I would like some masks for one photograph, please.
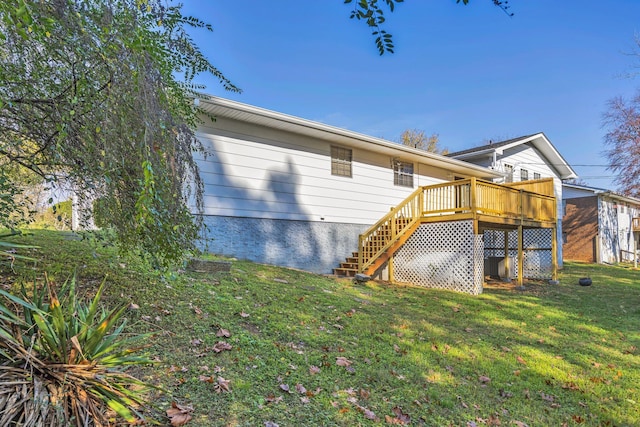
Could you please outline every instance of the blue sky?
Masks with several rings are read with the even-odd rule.
[[[511,19],[488,0],[471,0],[469,6],[457,5],[454,0],[406,0],[387,16],[386,30],[393,34],[397,53],[380,57],[366,25],[348,19],[351,7],[340,0],[184,0],[184,11],[213,25],[214,32],[194,31],[194,37],[212,63],[244,91],[240,95],[224,91],[214,78],[201,75],[196,82],[207,84],[207,93],[395,141],[404,129],[418,129],[439,134],[442,146],[455,151],[477,146],[491,139],[495,141],[543,131],[580,176],[592,186],[616,189],[606,168],[601,119],[607,100],[617,95],[632,96],[640,85],[640,79],[630,77],[640,65],[636,36],[640,34],[640,0],[510,0]]]

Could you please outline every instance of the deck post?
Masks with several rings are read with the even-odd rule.
[[[524,269],[523,266],[524,262],[523,249],[523,227],[521,223],[518,226],[518,286],[520,289],[524,289],[523,273]]]
[[[363,244],[364,240],[363,235],[359,235],[358,242],[358,273],[364,273],[363,269],[364,261],[364,251]]]
[[[470,206],[474,217],[476,216],[477,212],[476,200],[477,196],[476,191],[477,190],[476,179],[475,177],[471,177],[470,180]]]
[[[389,257],[387,268],[388,266],[388,279],[390,283],[394,283],[394,271],[393,262],[394,258],[393,255]]]
[[[508,230],[504,230],[503,232],[504,236],[504,258],[505,272],[505,276],[509,279],[511,279],[511,267],[509,259],[509,247]]]
[[[558,255],[557,257],[557,227],[553,227],[552,232],[552,249],[551,247],[552,253],[552,280],[557,282]]]

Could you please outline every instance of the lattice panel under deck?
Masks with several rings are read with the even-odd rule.
[[[422,224],[418,228],[403,246],[394,254],[394,275],[395,281],[409,283],[427,287],[448,289],[473,294],[482,293],[483,275],[484,268],[483,261],[483,247],[482,236],[474,236],[473,231],[473,225],[471,221],[452,221],[438,223]]]
[[[551,246],[553,229],[525,229],[523,232],[523,255],[524,259],[523,272],[524,277],[534,279],[552,279],[552,259]],[[484,257],[504,257],[504,232],[496,230],[488,230],[484,232]],[[518,253],[517,248],[518,244],[517,231],[508,231],[509,256],[513,258],[514,264],[512,269],[514,278],[517,278],[518,266]]]

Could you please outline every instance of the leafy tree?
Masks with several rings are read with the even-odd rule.
[[[344,4],[353,4],[353,9],[349,17],[363,22],[372,29],[372,33],[377,48],[380,55],[387,53],[394,53],[393,35],[389,33],[382,27],[386,20],[384,6],[385,4],[389,12],[393,12],[398,3],[403,3],[405,0],[384,0],[379,2],[378,0],[344,0]],[[503,10],[509,16],[514,16],[509,10],[508,0],[489,0],[496,6]],[[470,0],[456,0],[456,3],[467,5]],[[379,6],[382,2],[383,7]]]
[[[117,231],[123,249],[139,248],[161,261],[175,260],[192,245],[200,226],[191,214],[191,208],[202,208],[202,184],[192,152],[203,149],[194,134],[200,110],[191,103],[194,92],[203,89],[192,84],[199,73],[211,73],[229,91],[239,91],[202,53],[187,31],[190,27],[211,30],[211,26],[198,19],[182,14],[181,7],[168,0],[6,0],[0,3],[0,142],[0,225],[16,226],[16,211],[25,208],[13,202],[21,190],[17,176],[24,176],[54,185],[63,180],[70,183],[79,194],[92,199],[99,198],[101,213]],[[380,54],[393,52],[392,37],[381,28],[385,21],[383,7],[392,12],[401,0],[357,0],[350,17],[364,22],[371,28]],[[490,0],[505,11],[507,2]],[[456,0],[465,4],[470,0]]]
[[[439,145],[439,135],[434,133],[428,136],[424,130],[413,129],[409,129],[402,132],[399,141],[404,145],[435,153],[446,155],[449,151],[445,148],[441,148]]]
[[[615,183],[623,194],[633,197],[640,198],[640,90],[634,97],[628,100],[621,97],[615,97],[608,102],[607,109],[603,116],[603,122],[607,130],[604,140],[607,147],[606,154],[610,164],[609,168],[616,173]]]
[[[193,78],[200,73],[211,73],[229,91],[239,90],[206,59],[187,32],[190,27],[212,30],[210,25],[181,13],[181,6],[171,6],[162,0],[6,0],[0,3],[0,110],[0,164],[21,168],[48,182],[67,180],[82,195],[100,199],[103,212],[117,232],[124,249],[140,248],[160,261],[176,260],[192,245],[199,227],[191,214],[190,205],[202,208],[202,185],[192,153],[202,148],[194,134],[199,112],[193,104]],[[4,196],[17,192],[17,185],[8,173],[0,175],[0,215],[14,209]]]

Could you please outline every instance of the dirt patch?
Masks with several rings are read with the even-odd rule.
[[[483,287],[486,290],[499,290],[515,292],[522,292],[530,294],[540,294],[547,291],[550,286],[547,281],[541,280],[535,280],[527,279],[523,281],[524,290],[520,289],[517,280],[506,282],[502,280],[489,277],[486,277]]]

